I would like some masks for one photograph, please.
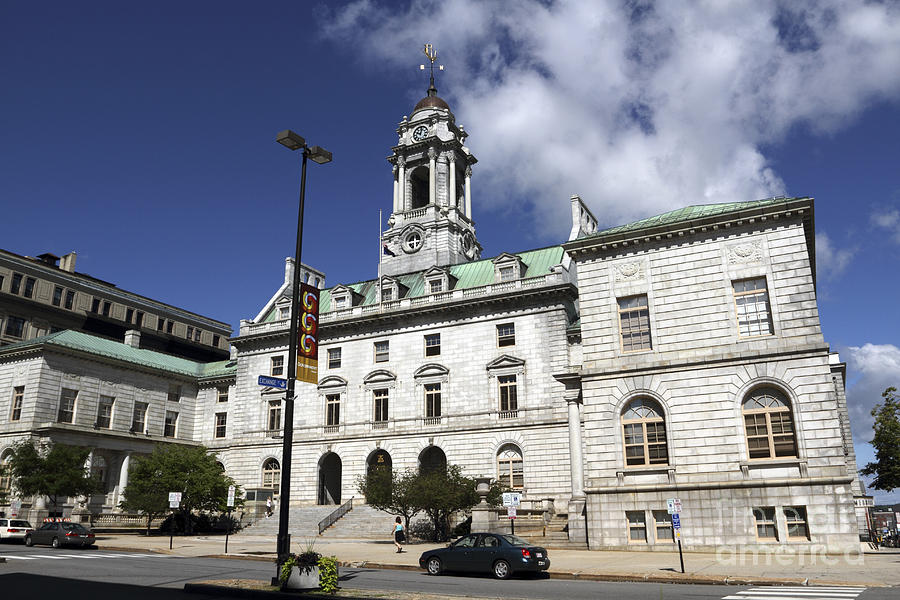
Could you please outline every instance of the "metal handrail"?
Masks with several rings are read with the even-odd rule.
[[[352,496],[351,499],[344,503],[319,522],[318,527],[319,536],[329,527],[351,510],[352,510],[353,498]]]

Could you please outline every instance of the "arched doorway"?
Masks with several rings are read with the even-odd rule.
[[[341,490],[342,462],[339,456],[333,452],[329,452],[322,457],[319,462],[318,485],[318,504],[323,505],[339,504],[341,501]]]
[[[375,469],[387,469],[389,473],[392,468],[392,460],[390,454],[386,451],[382,449],[378,449],[370,454],[367,460],[367,467],[369,474]]]
[[[371,453],[367,459],[367,469],[368,481],[370,486],[367,490],[366,501],[370,503],[373,501],[372,494],[376,494],[380,497],[383,493],[386,499],[390,496],[392,487],[392,460],[390,454],[381,448]],[[383,478],[373,478],[373,475],[383,475]]]
[[[425,166],[421,166],[414,169],[410,175],[411,193],[411,209],[423,208],[428,205],[430,200],[429,187],[429,168]]]
[[[438,446],[429,446],[420,453],[419,458],[419,464],[420,472],[425,473],[439,471],[446,471],[447,465],[447,461],[445,453]]]

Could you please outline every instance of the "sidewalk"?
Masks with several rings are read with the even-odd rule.
[[[551,577],[605,580],[698,583],[835,585],[900,586],[900,551],[893,549],[847,557],[841,556],[772,554],[742,555],[735,551],[725,550],[719,553],[684,553],[685,573],[680,572],[678,552],[640,552],[549,549]],[[315,539],[315,550],[323,555],[335,555],[342,565],[376,568],[419,569],[418,558],[422,552],[438,545],[425,543],[408,545],[405,553],[397,554],[391,541]],[[145,537],[141,535],[98,534],[99,549],[128,549],[169,553],[185,556],[224,556],[225,536],[175,537],[171,552],[168,537],[161,536]],[[271,560],[275,559],[275,538],[239,535],[229,537],[228,556]],[[292,550],[299,553],[305,546],[306,540],[293,538]]]

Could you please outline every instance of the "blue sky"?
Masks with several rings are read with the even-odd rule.
[[[378,258],[378,212],[391,207],[390,151],[398,122],[424,93],[422,43],[433,42],[446,69],[438,78],[438,89],[470,134],[468,146],[479,159],[473,178],[473,210],[485,256],[560,243],[568,232],[568,197],[578,192],[605,225],[614,225],[688,204],[755,199],[780,194],[816,197],[819,308],[825,337],[849,364],[851,414],[860,465],[871,458],[869,410],[887,384],[900,385],[897,306],[900,244],[900,20],[898,7],[862,2],[702,2],[678,7],[640,2],[556,2],[524,0],[496,4],[462,0],[395,2],[78,2],[10,1],[0,5],[0,193],[4,214],[0,247],[21,254],[78,252],[77,269],[120,286],[233,324],[254,316],[283,278],[283,258],[293,252],[300,158],[274,142],[275,133],[287,127],[335,153],[333,164],[309,167],[303,261],[325,271],[330,285],[374,277]]]

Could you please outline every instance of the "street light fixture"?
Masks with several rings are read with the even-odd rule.
[[[293,274],[290,319],[288,367],[284,410],[283,441],[279,509],[279,525],[277,543],[278,568],[275,575],[277,579],[280,568],[290,552],[290,536],[288,532],[291,462],[293,435],[293,404],[295,396],[297,353],[298,316],[303,223],[305,194],[307,159],[311,159],[318,164],[324,164],[332,161],[332,153],[318,146],[307,146],[304,138],[290,130],[285,130],[276,135],[276,141],[293,151],[302,149],[302,161],[295,259]]]

